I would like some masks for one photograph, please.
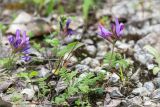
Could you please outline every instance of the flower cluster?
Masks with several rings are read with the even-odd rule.
[[[9,42],[11,46],[12,50],[13,53],[16,54],[18,53],[23,54],[22,58],[24,61],[28,61],[32,58],[28,55],[29,53],[30,45],[29,41],[29,37],[27,36],[25,30],[22,35],[21,37],[21,32],[18,28],[16,31],[16,36],[10,35],[8,38]]]
[[[118,18],[115,19],[115,24],[112,24],[111,27],[111,31],[107,30],[103,25],[99,24],[98,29],[99,27],[99,32],[98,33],[102,38],[106,39],[111,42],[113,43],[115,40],[119,39],[122,35],[123,30],[124,28],[124,24],[123,23],[119,23]]]

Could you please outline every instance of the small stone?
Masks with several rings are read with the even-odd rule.
[[[105,79],[106,80],[108,80],[110,78],[111,74],[110,72],[106,72]]]
[[[32,100],[35,94],[35,91],[33,89],[25,88],[27,89],[23,89],[21,93],[22,94],[23,94],[25,99],[28,100]]]
[[[143,105],[146,107],[159,107],[157,106],[156,105],[156,104],[149,100],[150,101],[145,101]]]
[[[115,73],[113,73],[109,79],[109,80],[111,83],[115,83],[119,81],[118,80],[121,78]]]
[[[154,85],[155,83],[156,88],[160,88],[160,78],[155,78],[153,81]]]
[[[96,59],[92,59],[91,63],[90,64],[91,68],[95,68],[99,66],[100,66],[100,62]]]
[[[50,73],[50,71],[44,67],[42,66],[41,65],[39,72],[39,77],[45,77],[46,75]]]
[[[76,70],[77,71],[81,72],[85,72],[89,71],[89,66],[85,65],[78,64],[75,66]]]
[[[89,65],[91,63],[92,59],[93,58],[88,57],[86,58],[85,59],[81,61],[81,64],[85,65]]]
[[[123,97],[123,96],[119,90],[119,88],[117,87],[107,87],[106,90],[106,92],[108,92],[111,98],[118,98]]]
[[[132,92],[132,94],[143,96],[147,96],[151,94],[145,87],[141,87],[139,88],[135,88]]]
[[[87,39],[83,40],[84,45],[85,44],[92,45],[95,43],[90,39]]]
[[[140,88],[144,85],[140,82],[138,82],[136,86],[139,88]]]
[[[97,105],[100,106],[104,103],[102,102],[96,102]]]
[[[133,104],[140,105],[142,104],[142,98],[140,96],[136,96],[130,99],[127,100]],[[138,106],[133,106],[136,107]]]
[[[151,94],[153,95],[151,95],[153,99],[157,99],[160,100],[160,88],[156,90]]]
[[[153,83],[151,82],[153,81],[148,81],[150,82],[145,82],[144,85],[145,88],[149,90],[148,91],[152,92],[155,88]]]
[[[103,106],[105,107],[118,107],[120,105],[121,101],[120,99],[113,99],[109,102],[110,103]]]
[[[96,52],[96,47],[93,45],[87,45],[85,48],[87,51],[89,55],[94,56],[95,56]]]
[[[61,78],[58,82],[56,87],[55,88],[56,92],[59,93],[66,89],[67,87],[67,85]]]
[[[126,43],[123,43],[119,41],[118,42],[117,40],[116,45],[119,49],[121,49],[126,52],[128,49],[131,49],[131,45]]]
[[[139,77],[141,69],[139,69],[131,76],[131,80],[135,82],[138,82],[139,81]]]
[[[147,66],[148,70],[152,70],[155,66],[154,64],[147,64]]]

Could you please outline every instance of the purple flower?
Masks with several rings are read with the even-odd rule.
[[[99,23],[98,29],[99,27],[99,32],[98,33],[102,38],[107,39],[108,39],[108,36],[109,38],[112,34],[112,33],[108,31],[105,27],[100,24]]]
[[[105,28],[105,27],[100,24],[98,26],[99,30],[98,34],[105,39],[110,40],[108,41],[113,42],[113,39],[117,39],[121,37],[122,36],[123,28],[124,30],[124,25],[121,23],[119,23],[118,18],[116,18],[115,23],[116,24],[112,24],[111,28],[111,32]]]
[[[123,23],[119,23],[118,18],[115,19],[115,24],[112,24],[112,30],[115,36],[118,37],[118,38],[122,36],[122,33],[124,28],[124,24]]]
[[[23,32],[22,36],[21,37],[21,33],[19,29],[17,29],[16,32],[16,36],[10,35],[8,38],[10,44],[12,49],[13,53],[20,53],[24,54],[25,57],[30,57],[28,56],[29,52],[30,46],[29,40],[29,37],[27,37],[26,32]],[[24,58],[27,59],[29,58]]]
[[[69,28],[70,22],[71,24],[71,19],[68,19],[66,22],[66,26],[64,30],[64,33],[67,35],[73,35],[74,33],[73,29]]]

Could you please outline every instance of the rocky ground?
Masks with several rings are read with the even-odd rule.
[[[84,29],[85,23],[81,14],[79,14],[80,8],[81,7],[77,7],[77,11],[73,13],[65,13],[65,15],[70,16],[76,16],[76,17],[72,26],[77,32],[75,36],[77,40],[81,41],[84,45],[74,53],[70,59],[69,64],[70,68],[83,73],[88,72],[105,72],[107,65],[102,62],[107,52],[111,50],[111,46],[108,41],[104,41],[102,38],[97,35],[97,30],[98,22],[102,17],[107,16],[113,21],[113,17],[118,17],[125,25],[124,35],[122,40],[117,41],[115,49],[116,52],[119,52],[126,57],[129,61],[130,65],[129,69],[124,73],[128,78],[127,83],[124,85],[120,80],[119,75],[115,72],[107,72],[105,77],[108,81],[107,85],[105,88],[105,97],[101,100],[97,100],[94,107],[160,107],[160,73],[153,75],[152,71],[153,67],[157,65],[155,61],[153,56],[147,51],[144,48],[145,45],[150,45],[160,52],[160,0],[149,0],[142,3],[140,2],[144,0],[103,0],[106,2],[101,5],[101,8],[96,9],[91,12],[92,18],[89,18],[88,23],[87,29]],[[54,31],[54,29],[57,29],[58,20],[57,19],[59,15],[55,13],[46,17],[45,16],[41,17],[33,13],[32,14],[25,9],[21,10],[10,10],[3,7],[0,17],[0,21],[8,27],[3,31],[0,36],[1,43],[0,52],[0,58],[5,57],[9,54],[8,49],[9,47],[7,39],[7,35],[15,32],[17,28],[28,31],[28,32],[32,31],[35,35],[30,39],[40,42],[43,37],[42,36]],[[6,91],[9,88],[13,86],[16,88],[17,92],[24,93],[28,95],[28,99],[33,99],[35,92],[26,86],[23,81],[19,81],[15,74],[26,70],[26,66],[20,66],[18,60],[17,65],[19,65],[16,70],[12,71],[11,75],[6,73],[5,69],[1,68],[0,69],[1,76],[0,81],[0,88],[1,102],[9,104],[11,98],[15,93],[8,94]],[[44,77],[52,72],[49,68],[49,63],[44,64],[39,62],[39,64],[34,67],[39,73],[39,77]],[[33,48],[31,50],[31,54],[35,57],[41,60],[45,59],[45,54],[40,52]],[[64,41],[67,43],[73,42],[73,39],[67,36]],[[50,48],[46,47],[47,53],[48,55],[51,51]],[[10,16],[15,12],[16,16],[14,19]],[[61,90],[58,88],[62,86],[57,86],[57,90]],[[76,52],[81,53],[76,55]],[[48,105],[44,107],[50,107]],[[15,24],[20,23],[22,24]]]

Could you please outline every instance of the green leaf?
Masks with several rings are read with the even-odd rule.
[[[28,75],[30,74],[26,73],[23,72],[18,74],[17,73],[17,77],[28,79],[29,79]]]
[[[71,53],[70,52],[75,50],[83,45],[84,44],[81,44],[77,42],[73,42],[71,43],[66,46],[65,46],[61,49],[60,50],[57,54],[59,56],[63,56],[67,53]]]
[[[61,43],[60,42],[58,39],[54,38],[55,39],[46,39],[45,41],[48,43],[52,46],[57,46]]]
[[[153,70],[153,74],[156,75],[160,70],[160,68],[158,67],[154,67]]]
[[[71,86],[69,86],[68,89],[68,95],[71,96],[78,92],[78,88]]]
[[[78,87],[82,93],[88,93],[89,91],[90,90],[88,85],[80,84]]]
[[[93,4],[95,2],[92,0],[83,0],[83,15],[85,19],[88,19],[88,16],[89,10]]]
[[[29,73],[29,78],[32,78],[38,76],[38,72],[37,71],[33,71]]]
[[[56,97],[54,102],[57,104],[61,104],[61,103],[65,102],[65,97],[61,96],[57,96],[59,97]]]
[[[48,4],[49,5],[45,7],[47,7],[46,11],[48,16],[52,11],[53,13],[53,9],[55,2],[55,0],[50,0]]]
[[[145,49],[151,54],[155,57],[155,60],[158,64],[160,67],[160,54],[156,49],[149,45],[147,45],[143,48]]]

